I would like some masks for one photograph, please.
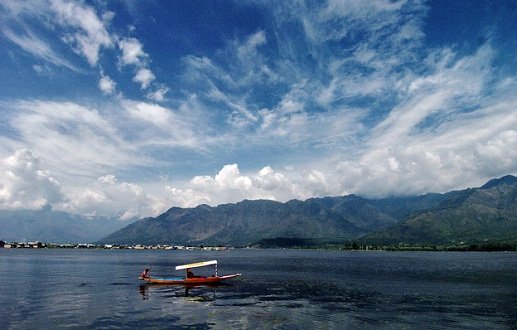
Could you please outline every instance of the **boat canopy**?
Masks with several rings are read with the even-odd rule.
[[[176,270],[180,270],[184,269],[201,267],[206,266],[213,265],[217,265],[217,260],[210,260],[212,261],[207,261],[194,263],[182,265],[179,265],[175,267]]]

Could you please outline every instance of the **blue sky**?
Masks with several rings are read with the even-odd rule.
[[[509,1],[133,1],[36,1],[2,0],[0,10],[0,208],[40,208],[49,204],[55,209],[81,214],[115,216],[123,219],[156,215],[173,206],[190,207],[203,203],[214,205],[248,199],[271,199],[281,201],[318,196],[356,194],[373,197],[441,192],[480,185],[490,178],[517,173],[517,1]]]

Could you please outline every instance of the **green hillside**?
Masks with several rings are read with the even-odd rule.
[[[408,218],[393,227],[373,233],[362,238],[361,241],[379,244],[483,244],[487,242],[517,243],[517,182],[516,177],[508,176],[497,180],[492,180],[481,188],[470,189],[448,193],[446,198],[437,206],[419,214]]]

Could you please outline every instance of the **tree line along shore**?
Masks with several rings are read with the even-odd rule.
[[[194,250],[217,251],[223,251],[231,249],[233,247],[223,246],[194,246],[172,245],[159,244],[157,245],[141,245],[143,244],[131,245],[105,244],[83,243],[46,243],[37,241],[31,242],[10,242],[0,241],[0,248],[11,249],[23,248],[26,249],[40,249],[44,248],[49,249],[103,249],[114,250],[118,249],[137,250]]]
[[[356,242],[352,242],[341,244],[312,244],[277,240],[273,240],[252,245],[239,247],[227,246],[206,246],[202,245],[196,246],[172,245],[163,244],[151,245],[138,244],[134,245],[103,244],[83,243],[46,243],[37,241],[31,242],[6,242],[0,240],[0,248],[11,249],[98,249],[117,250],[121,249],[126,250],[188,250],[219,251],[226,251],[231,249],[240,248],[271,249],[292,249],[325,250],[360,251],[418,251],[441,252],[445,251],[458,252],[474,252],[517,251],[517,245],[513,244],[493,242],[487,242],[480,244],[464,244],[463,242],[459,244],[443,245],[407,244],[403,243],[387,245],[379,244],[367,244]]]

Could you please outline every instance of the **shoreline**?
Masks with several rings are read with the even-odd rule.
[[[206,246],[202,245],[196,246],[170,245],[163,244],[149,245],[138,244],[134,245],[101,244],[85,243],[47,243],[37,241],[33,242],[12,242],[0,244],[0,248],[9,249],[85,249],[108,250],[158,250],[181,251],[227,251],[235,249],[254,249],[265,250],[272,249],[305,250],[342,251],[401,252],[517,252],[517,245],[506,243],[489,242],[480,244],[437,245],[416,244],[412,245],[403,243],[390,245],[358,244],[359,243],[345,244],[300,245],[287,246],[289,245],[260,245],[238,246]]]

